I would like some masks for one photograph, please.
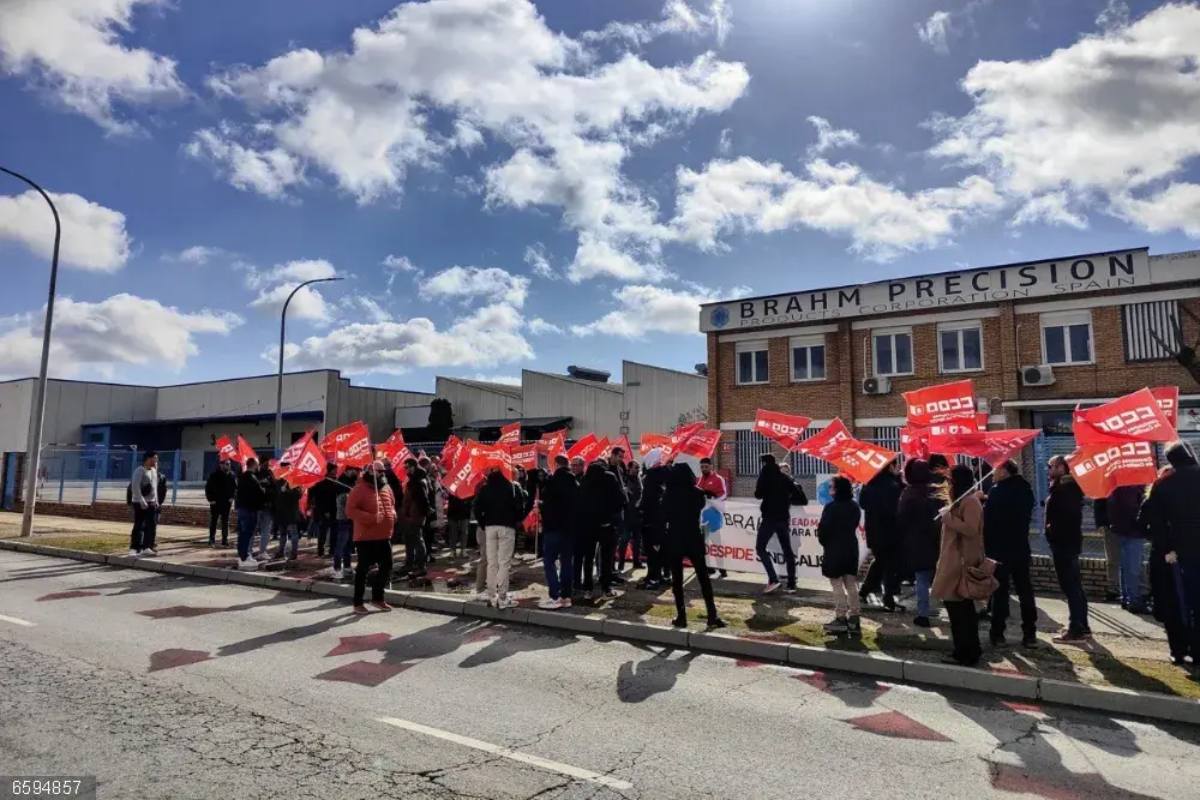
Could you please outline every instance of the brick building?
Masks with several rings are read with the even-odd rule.
[[[751,429],[757,408],[811,416],[810,435],[838,416],[861,437],[898,450],[899,427],[904,423],[903,391],[968,377],[973,378],[981,407],[990,411],[989,427],[1039,427],[1045,430],[1028,462],[1071,449],[1070,412],[1076,404],[1091,405],[1146,386],[1179,385],[1181,392],[1180,435],[1200,439],[1200,382],[1174,358],[1181,348],[1200,342],[1200,251],[1158,255],[1141,248],[893,279],[873,283],[711,303],[700,309],[700,330],[707,335],[710,421],[725,431],[718,466],[733,477],[734,494],[749,494],[759,455],[772,445]],[[792,454],[796,474],[813,477],[829,470],[822,462]]]

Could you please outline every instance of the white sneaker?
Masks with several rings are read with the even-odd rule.
[[[572,599],[569,597],[564,597],[559,600],[560,608],[567,608],[572,607]]]
[[[546,598],[538,603],[538,608],[545,610],[557,610],[563,608],[561,600]]]
[[[496,607],[499,609],[504,609],[517,607],[518,603],[513,599],[508,597],[504,597],[497,600]]]
[[[146,548],[141,551],[141,556],[147,556],[154,557],[158,555],[156,550],[152,548]]]
[[[248,559],[238,561],[238,569],[244,571],[257,571],[260,563],[252,558],[246,558]]]
[[[777,592],[781,587],[781,583],[777,582],[771,582],[766,585],[763,591],[763,594],[771,594]]]
[[[491,606],[493,598],[485,591],[480,591],[473,594],[470,599],[477,602],[484,602]]]
[[[134,558],[138,557],[142,554],[139,550],[130,549],[128,552],[128,556]]]

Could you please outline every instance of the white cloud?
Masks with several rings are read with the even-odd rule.
[[[341,305],[350,312],[373,323],[388,322],[393,319],[392,314],[373,298],[361,295],[350,295]]]
[[[1130,10],[1127,4],[1121,0],[1108,0],[1106,5],[1097,16],[1096,23],[1101,30],[1107,32],[1126,27],[1130,20]]]
[[[419,294],[425,299],[439,299],[454,298],[467,299],[481,297],[491,298],[518,308],[524,305],[531,280],[527,277],[513,274],[499,268],[489,268],[455,266],[434,274],[419,285]]]
[[[711,161],[700,173],[682,167],[678,171],[679,195],[674,226],[680,238],[705,250],[722,249],[721,235],[734,231],[772,232],[800,226],[851,237],[851,249],[875,260],[886,260],[908,251],[936,246],[951,238],[960,223],[999,207],[1003,202],[989,181],[979,176],[968,177],[956,185],[908,193],[864,175],[858,167],[846,163],[832,164],[820,158],[807,163],[807,178],[792,174],[777,163],[764,163],[745,157],[732,161]]]
[[[948,55],[951,41],[977,31],[974,18],[975,14],[990,4],[992,0],[970,0],[962,8],[951,11],[937,10],[923,22],[916,25],[918,37],[940,55]]]
[[[561,334],[565,331],[559,326],[539,317],[531,319],[528,323],[528,330],[533,335]]]
[[[7,0],[0,7],[0,69],[10,74],[27,77],[34,85],[43,87],[66,107],[83,114],[111,133],[127,133],[137,129],[134,124],[119,118],[115,105],[181,100],[187,93],[176,73],[176,61],[145,49],[127,47],[119,41],[122,33],[131,30],[131,17],[136,6],[167,6],[166,0]]]
[[[849,129],[835,129],[827,119],[817,116],[810,116],[806,118],[816,129],[818,140],[807,149],[810,155],[820,154],[832,149],[858,145],[860,140],[857,132]]]
[[[432,0],[399,5],[373,26],[355,29],[349,51],[322,53],[298,48],[258,67],[236,67],[212,78],[209,84],[221,95],[240,99],[257,124],[251,141],[231,126],[223,133],[200,131],[193,146],[224,165],[239,159],[261,171],[265,153],[275,153],[284,167],[254,179],[227,165],[224,171],[241,185],[277,197],[302,178],[305,165],[315,165],[362,203],[400,194],[409,168],[434,164],[452,148],[477,147],[485,133],[512,147],[512,156],[485,169],[485,200],[490,207],[561,207],[565,224],[579,234],[579,249],[567,272],[575,280],[600,274],[629,279],[661,279],[660,247],[667,230],[657,221],[658,209],[621,171],[631,151],[661,139],[700,114],[724,111],[743,93],[749,78],[745,67],[705,54],[686,64],[658,67],[629,52],[607,63],[585,43],[551,30],[528,0]],[[673,0],[667,4],[663,19],[681,32],[727,29],[727,8],[723,2],[710,3],[704,10]]]
[[[617,309],[609,312],[591,323],[571,326],[571,332],[578,336],[605,334],[635,339],[650,333],[698,334],[700,304],[719,299],[717,291],[694,285],[687,289],[675,290],[653,285],[626,285],[614,291],[613,296],[617,303]]]
[[[84,369],[111,376],[119,366],[149,366],[179,372],[190,357],[199,353],[194,336],[202,334],[227,334],[243,321],[233,313],[212,311],[184,312],[156,301],[128,294],[118,294],[99,302],[76,301],[64,296],[56,302],[50,364],[52,374],[60,376],[76,375]],[[0,333],[0,375],[35,375],[40,362],[43,312],[23,315]]]
[[[732,132],[730,128],[723,128],[720,132],[717,146],[717,150],[720,155],[727,155],[731,152],[732,146]]]
[[[167,257],[171,260],[196,265],[204,265],[214,258],[222,256],[225,252],[223,248],[199,245],[193,245]]]
[[[1200,7],[1175,4],[1155,9],[1136,22],[1083,38],[1038,60],[1004,62],[984,61],[971,68],[962,84],[975,106],[961,118],[937,118],[932,125],[939,138],[931,153],[956,163],[984,169],[1002,191],[1026,202],[1047,195],[1065,194],[1072,207],[1096,205],[1109,212],[1148,224],[1165,224],[1174,218],[1175,227],[1187,227],[1173,212],[1186,190],[1164,190],[1163,183],[1175,179],[1200,157],[1200,82],[1195,79],[1200,56]],[[1157,202],[1167,204],[1159,214],[1150,207]],[[1068,216],[1060,220],[1074,225]]]
[[[528,265],[535,276],[551,280],[557,280],[560,276],[551,265],[545,253],[544,245],[540,242],[527,246],[525,250],[523,260]]]
[[[696,37],[712,35],[719,44],[723,43],[731,27],[731,9],[725,0],[708,0],[707,4],[683,0],[667,0],[663,8],[661,18],[653,22],[611,22],[601,30],[585,32],[581,37],[584,41],[595,42],[612,40],[639,47],[663,35],[672,34],[682,34]]]
[[[493,304],[476,310],[447,328],[439,330],[432,320],[422,317],[401,321],[350,324],[342,326],[326,335],[309,337],[299,345],[290,342],[285,349],[286,360],[292,368],[335,367],[347,374],[383,373],[400,375],[414,368],[466,367],[489,367],[534,358],[532,348],[521,332],[524,323],[517,309],[505,304]],[[271,349],[262,354],[269,360],[277,358],[277,349]]]
[[[278,317],[288,296],[298,284],[308,280],[337,276],[336,268],[328,261],[321,259],[309,259],[286,262],[266,271],[249,268],[246,278],[247,287],[258,291],[257,295],[250,305]],[[303,319],[326,322],[331,318],[330,310],[321,292],[313,286],[306,286],[297,292],[288,307],[289,319]]]
[[[253,191],[274,199],[286,198],[290,188],[305,181],[302,163],[294,155],[279,147],[257,149],[235,142],[233,130],[225,125],[219,130],[205,129],[198,131],[183,149],[192,158],[211,161],[234,187],[246,191]]]
[[[1140,225],[1150,232],[1157,233],[1179,230],[1194,238],[1200,238],[1200,183],[1172,183],[1159,193],[1140,199],[1125,195],[1114,198],[1114,213],[1123,218]]]
[[[391,270],[399,272],[418,272],[417,268],[408,257],[389,254],[382,260],[381,264]]]
[[[1011,222],[1013,226],[1037,223],[1064,225],[1084,230],[1087,226],[1086,217],[1070,208],[1070,200],[1066,192],[1054,192],[1034,197],[1022,205],[1015,214]]]
[[[131,240],[126,230],[124,214],[88,200],[76,194],[62,194],[50,192],[50,196],[58,211],[61,225],[60,260],[65,264],[89,271],[114,272],[124,266],[130,254]],[[39,255],[50,258],[53,251],[54,229],[52,213],[42,197],[32,189],[16,196],[0,196],[0,239],[17,240]]]

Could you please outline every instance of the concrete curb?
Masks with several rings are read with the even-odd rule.
[[[510,622],[620,640],[686,648],[700,652],[795,665],[812,669],[838,671],[946,688],[1025,699],[1121,715],[1200,724],[1200,701],[1160,694],[1090,686],[1070,682],[917,661],[900,660],[889,656],[738,637],[726,634],[663,627],[641,623],[606,619],[579,613],[546,611],[526,608],[495,609],[478,602],[444,595],[387,590],[384,597],[394,606],[444,614]],[[349,585],[203,566],[178,565],[163,561],[70,550],[14,540],[0,540],[0,550],[14,551],[281,590],[350,598],[354,589]]]

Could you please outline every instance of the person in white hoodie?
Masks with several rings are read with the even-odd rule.
[[[133,523],[130,542],[129,556],[157,556],[154,547],[159,503],[158,498],[158,457],[156,451],[150,450],[145,453],[142,464],[134,470],[129,487],[129,502],[133,509]]]

